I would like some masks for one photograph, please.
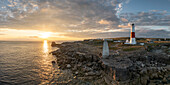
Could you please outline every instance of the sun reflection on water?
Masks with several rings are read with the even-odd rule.
[[[42,61],[43,65],[42,66],[43,68],[50,64],[49,61],[50,63],[49,59],[51,59],[47,56],[49,56],[49,52],[48,41],[46,40],[44,40],[43,45],[43,56]]]
[[[44,40],[43,47],[44,54],[48,54],[48,44],[47,40]]]
[[[52,71],[51,67],[51,63],[50,63],[52,59],[53,58],[49,57],[49,54],[50,48],[48,44],[48,41],[46,40],[43,41],[43,47],[42,45],[43,48],[42,53],[43,51],[42,59],[38,62],[42,63],[40,64],[41,72],[39,74],[40,78],[44,80],[41,81],[41,83],[45,82],[49,82],[48,78],[49,79],[50,76],[51,78],[51,69]]]
[[[62,71],[59,69],[57,68],[59,68],[57,64],[55,65],[52,64],[51,61],[54,61],[56,58],[49,54],[50,51],[52,51],[52,49],[49,44],[47,40],[44,40],[43,43],[42,48],[43,46],[43,51],[42,49],[43,54],[39,62],[40,62],[40,67],[41,71],[39,73],[39,77],[42,79],[40,85],[51,85],[51,83],[55,82],[56,84],[59,83],[66,83],[70,82],[73,78],[73,75],[69,72],[71,71]]]

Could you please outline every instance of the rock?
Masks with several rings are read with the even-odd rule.
[[[147,69],[146,68],[140,71],[141,76],[142,75],[146,75],[147,73]]]
[[[163,79],[163,76],[161,75],[159,75],[159,78]]]
[[[81,67],[82,65],[83,64],[79,62],[77,66],[77,67]]]
[[[89,67],[93,66],[92,65],[92,63],[90,62],[86,65]]]
[[[66,64],[70,64],[72,62],[72,58],[71,57],[67,57],[65,62]]]
[[[77,66],[76,65],[71,69],[74,71],[78,70],[77,69]]]
[[[153,73],[153,72],[152,68],[148,67],[150,68],[147,68],[147,72],[151,74]]]
[[[68,69],[72,67],[71,66],[70,64],[66,64],[68,65],[66,66]]]
[[[144,76],[146,77],[142,77],[141,80],[141,84],[143,85],[147,85],[149,78],[148,76]]]
[[[92,69],[88,67],[85,67],[83,68],[82,69],[83,72],[88,72],[92,70]]]
[[[95,73],[91,71],[92,72],[88,72],[84,74],[87,76],[94,76],[95,74]]]
[[[79,72],[77,71],[75,73],[77,76]]]
[[[85,56],[86,54],[85,53],[77,52],[76,53],[77,55],[81,57],[81,56]]]
[[[97,76],[101,75],[101,72],[97,71],[95,72]]]
[[[162,81],[164,83],[168,82],[166,81],[168,80],[164,77]]]
[[[59,45],[54,42],[52,42],[51,46],[53,47],[57,47],[55,46]]]
[[[168,65],[165,67],[169,72],[170,70],[170,65]]]
[[[52,55],[57,55],[59,53],[57,51],[53,51],[52,53],[51,51]]]
[[[157,85],[154,83],[150,83],[147,85]]]
[[[50,85],[58,85],[56,84],[58,83],[54,82]]]
[[[167,46],[163,46],[160,48],[164,49],[169,48]]]
[[[142,63],[141,66],[142,67],[146,66]]]
[[[145,65],[140,61],[138,61],[135,63],[139,66],[144,67]]]
[[[93,55],[86,55],[85,57],[86,61],[92,62],[93,60]]]
[[[152,73],[154,74],[151,74],[150,78],[153,79],[157,79],[158,78],[158,74],[156,73]]]
[[[55,64],[55,61],[52,61],[52,64]]]

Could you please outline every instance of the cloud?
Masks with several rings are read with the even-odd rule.
[[[123,7],[122,8],[123,3],[119,3],[116,9],[114,10],[117,10],[116,16],[117,15],[122,11]]]
[[[126,22],[127,22],[129,21],[125,18],[121,18],[121,21]]]
[[[118,25],[118,27],[123,28],[131,28],[131,25],[129,24],[127,25]]]
[[[37,36],[29,36],[29,38],[40,38]]]
[[[112,23],[106,20],[101,20],[97,23],[102,24],[109,24]]]
[[[0,33],[0,35],[4,35],[6,34]]]
[[[170,26],[170,15],[165,11],[163,11],[153,10],[149,12],[145,12],[131,13],[122,13],[120,16],[121,19],[124,24],[126,24],[130,22],[131,22],[132,23],[134,23],[139,26],[152,26],[150,25],[159,26]],[[129,22],[127,22],[126,23],[124,19],[121,18],[126,18]]]
[[[64,34],[63,36],[70,36],[78,38],[106,38],[121,37],[130,37],[130,29],[121,29],[123,30],[118,30],[114,32],[115,31],[110,31],[109,33],[109,31],[93,32],[94,33],[90,32],[77,32]],[[138,27],[138,29],[136,29],[136,37],[140,37],[155,38],[170,38],[170,31],[162,30],[156,30],[148,28]]]
[[[126,0],[125,4],[126,3],[127,4],[132,0]]]
[[[123,36],[129,34],[126,30],[122,30],[122,32],[117,31],[117,34],[115,30],[123,28],[127,28],[131,27],[128,24],[132,22],[139,26],[149,26],[153,25],[158,26],[169,26],[170,20],[170,16],[167,11],[161,11],[155,10],[147,12],[131,13],[124,13],[120,14],[120,12],[123,8],[123,5],[129,3],[130,0],[122,1],[124,0],[0,0],[0,29],[3,28],[15,29],[24,30],[36,30],[43,31],[64,33],[65,34],[61,34],[66,36],[83,37],[95,37],[99,36],[100,37],[104,36],[106,37],[108,33],[109,38],[110,37],[117,36]],[[32,37],[37,38],[34,36],[29,36]]]
[[[117,10],[115,10],[117,7],[121,2],[121,0],[25,0],[27,1],[19,0],[14,1],[12,0],[4,0],[0,2],[4,3],[2,4],[4,5],[0,7],[0,18],[2,18],[0,21],[0,27],[5,26],[9,28],[16,29],[30,29],[47,31],[59,31],[64,32],[68,30],[75,30],[94,29],[103,29],[107,27],[117,29],[120,21],[118,17],[116,16]],[[98,22],[100,23],[95,23]]]
[[[137,36],[143,37],[156,38],[170,38],[170,34],[169,36],[170,32],[170,31],[160,30],[138,30],[137,32]]]

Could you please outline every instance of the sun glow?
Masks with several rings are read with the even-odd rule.
[[[51,33],[49,32],[44,32],[46,33],[41,33],[40,36],[40,38],[44,38],[45,39],[50,37]]]

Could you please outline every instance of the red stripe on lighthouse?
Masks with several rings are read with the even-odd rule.
[[[131,38],[135,38],[135,32],[131,32]]]

